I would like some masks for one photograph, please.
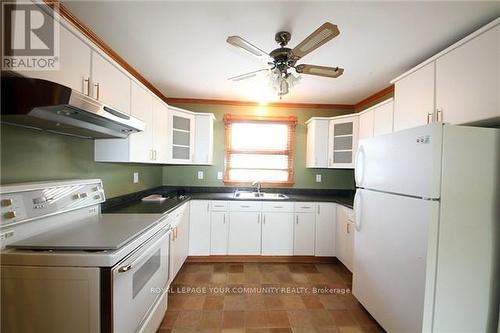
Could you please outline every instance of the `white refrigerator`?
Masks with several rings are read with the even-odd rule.
[[[498,328],[500,280],[499,270],[500,256],[500,130],[438,124],[431,124],[361,141],[357,154],[355,174],[357,188],[354,205],[356,233],[355,238],[353,276],[353,294],[387,332],[494,332]]]

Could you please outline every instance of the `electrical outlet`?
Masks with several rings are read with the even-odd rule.
[[[139,181],[139,174],[138,172],[134,172],[133,175],[133,183],[138,183]]]
[[[320,174],[316,174],[316,182],[319,183],[322,181],[322,175]]]
[[[198,171],[198,172],[197,176],[199,180],[204,179],[204,172],[202,171]]]
[[[222,180],[223,178],[223,173],[224,172],[221,171],[217,172],[217,178],[218,180]]]

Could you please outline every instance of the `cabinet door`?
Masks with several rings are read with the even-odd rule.
[[[210,201],[202,200],[192,200],[190,203],[190,216],[189,239],[189,255],[210,255],[210,223],[211,225],[210,216]]]
[[[212,164],[213,160],[213,142],[214,126],[213,117],[212,113],[207,115],[195,115],[195,136],[194,153],[194,157],[193,164]]]
[[[435,82],[434,76],[435,72],[435,63],[430,63],[398,81],[395,83],[394,112],[394,131],[397,131],[424,125],[432,121],[434,110],[434,104]]]
[[[191,163],[193,159],[194,133],[194,117],[192,114],[175,110],[171,110],[170,114],[172,118],[171,124],[172,124],[172,141],[171,149],[169,154],[171,163]]]
[[[295,213],[294,236],[294,255],[314,255],[315,249],[315,213]]]
[[[336,213],[336,203],[317,203],[316,208],[316,222],[315,255],[318,256],[335,256]]]
[[[130,113],[130,105],[131,81],[129,77],[102,56],[96,52],[92,50],[92,91],[93,97],[114,108],[125,113]]]
[[[140,132],[129,135],[130,145],[130,162],[151,162],[153,159],[152,147],[153,135],[153,127],[152,106],[153,98],[148,91],[136,83],[132,81],[131,90],[131,115],[141,120],[145,123],[145,131]]]
[[[179,229],[177,232],[177,238],[179,239],[181,252],[180,254],[181,262],[181,266],[186,260],[189,253],[189,237],[190,223],[189,225],[190,219],[190,203],[185,203],[179,208],[180,212],[180,220]]]
[[[227,212],[223,211],[212,211],[211,214],[211,236],[210,255],[227,255],[228,251],[229,222],[229,216]]]
[[[351,221],[347,221],[346,226],[346,244],[345,261],[345,265],[351,272],[353,271],[354,249],[354,240],[355,234],[354,223]]]
[[[311,168],[324,168],[328,167],[328,142],[329,120],[325,119],[313,119],[308,123],[307,128],[307,136],[306,167]]]
[[[261,255],[261,212],[229,212],[229,218],[230,222],[229,237],[228,254],[233,255]]]
[[[262,255],[293,255],[293,213],[279,212],[267,212],[262,214]]]
[[[173,280],[176,276],[180,269],[182,265],[182,243],[177,236],[177,234],[179,229],[180,219],[175,217],[172,221],[172,231],[170,244],[171,248],[170,256],[171,260],[171,279]]]
[[[359,115],[359,140],[360,140],[373,137],[374,131],[374,111],[376,110],[371,110],[366,112]]]
[[[23,72],[22,74],[30,77],[43,79],[59,83],[85,94],[89,94],[90,88],[91,52],[91,48],[62,25],[60,25],[60,43],[59,66],[59,70],[43,71],[37,71]],[[54,20],[48,14],[44,13],[46,20]]]
[[[438,112],[439,121],[454,124],[461,124],[475,122],[500,116],[500,26],[497,26],[440,57],[436,62],[436,108]]]
[[[393,121],[394,107],[394,103],[395,102],[391,101],[381,105],[374,110],[374,124],[373,135],[376,136],[391,133],[393,132]]]
[[[347,212],[345,207],[338,205],[336,213],[337,217],[336,230],[336,257],[346,266],[347,250],[347,235],[346,231],[347,217]]]
[[[153,131],[152,140],[153,158],[154,162],[159,163],[168,163],[168,158],[169,142],[170,136],[168,132],[170,119],[169,110],[165,103],[161,101],[156,98],[153,98],[153,109],[152,115],[153,123],[152,127]]]
[[[348,117],[330,120],[329,127],[329,167],[334,168],[354,168],[354,161],[358,143],[358,116],[353,117]]]

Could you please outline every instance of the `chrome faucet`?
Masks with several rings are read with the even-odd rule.
[[[260,195],[262,186],[261,181],[254,181],[252,184],[252,186],[256,186],[257,193]]]

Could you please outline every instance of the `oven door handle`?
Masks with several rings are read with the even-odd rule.
[[[145,257],[151,253],[150,249],[157,246],[160,243],[166,239],[169,239],[171,231],[171,229],[167,227],[159,231],[156,237],[156,241],[152,241],[148,242],[143,246],[136,251],[140,251],[141,249],[145,249],[145,252],[137,258],[130,263],[126,265],[122,266],[120,266],[117,270],[118,273],[125,273],[131,270],[137,263],[142,261],[144,257]],[[152,244],[147,244],[150,243]]]

